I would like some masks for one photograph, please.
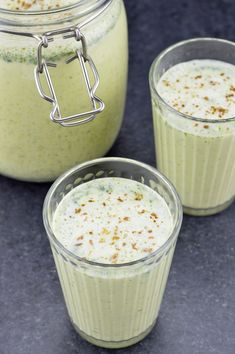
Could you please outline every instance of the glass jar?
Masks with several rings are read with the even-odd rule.
[[[235,46],[234,42],[213,38],[197,38],[177,43],[163,51],[153,62],[150,72],[150,87],[151,91],[155,140],[157,163],[158,169],[174,184],[183,204],[185,213],[192,215],[212,215],[225,209],[234,201],[235,193],[235,117],[214,119],[205,119],[184,114],[167,104],[157,90],[157,84],[164,73],[174,65],[196,59],[211,59],[235,65]]]
[[[27,181],[51,181],[67,169],[78,163],[104,155],[110,148],[118,134],[122,121],[126,92],[128,52],[127,26],[124,6],[121,0],[60,1],[51,1],[51,6],[42,8],[46,2],[37,2],[31,8],[27,1],[6,1],[0,11],[0,78],[1,82],[0,93],[0,174]],[[53,109],[56,116],[70,117],[79,113],[89,112],[100,105],[99,97],[104,102],[105,108],[100,114],[83,115],[89,122],[78,126],[68,127],[53,122]],[[44,92],[49,103],[42,101],[36,86]],[[51,106],[53,94],[60,105]],[[47,74],[47,68],[54,91],[50,90]],[[82,64],[86,67],[89,83],[82,70]],[[98,78],[93,63],[94,61],[100,80],[98,87]],[[74,56],[74,60],[66,64],[67,59]],[[34,71],[39,83],[35,84]],[[56,68],[47,63],[57,64]],[[80,60],[79,54],[86,60]],[[91,57],[92,63],[86,59]]]
[[[157,319],[165,289],[182,220],[182,207],[176,191],[166,178],[155,169],[138,161],[121,158],[103,158],[84,163],[71,169],[56,180],[49,191],[44,203],[43,214],[44,223],[49,239],[69,316],[73,325],[78,333],[88,341],[99,346],[109,348],[117,348],[126,347],[136,343],[145,337],[152,329]],[[166,202],[172,215],[173,225],[171,234],[165,243],[154,252],[145,257],[132,262],[117,264],[104,264],[87,260],[76,255],[65,248],[56,237],[53,231],[53,218],[59,204],[66,195],[77,186],[95,179],[109,177],[119,177],[140,182],[156,191]]]

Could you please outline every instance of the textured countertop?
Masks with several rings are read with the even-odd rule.
[[[41,220],[41,210],[44,197],[50,184],[29,184],[0,177],[0,354],[106,354],[112,351],[94,347],[82,340],[75,332],[70,324],[65,308],[48,241]],[[128,349],[116,350],[116,354],[235,354],[235,202],[231,207],[221,214],[211,217],[201,218],[185,217],[178,243],[162,307],[156,327],[144,341]],[[124,123],[118,140],[108,155],[123,156],[138,159],[154,166],[155,162],[148,80],[148,69],[155,56],[165,47],[179,40],[199,36],[215,36],[234,40],[235,26],[235,4],[233,0],[147,0],[143,1],[127,0],[126,4],[129,21],[130,45],[130,63],[128,97]]]

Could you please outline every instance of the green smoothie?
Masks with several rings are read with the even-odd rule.
[[[65,196],[59,204],[53,218],[53,232],[60,244],[73,254],[85,261],[96,262],[94,266],[84,263],[77,266],[66,260],[52,247],[54,257],[68,311],[72,322],[79,333],[89,341],[101,346],[112,348],[124,347],[140,340],[152,329],[157,317],[165,288],[174,250],[174,246],[157,261],[144,261],[145,258],[152,255],[168,241],[173,229],[173,218],[166,202],[159,194],[150,188],[138,182],[122,178],[102,178],[87,182],[76,187]],[[139,264],[134,265],[129,262],[140,260]],[[111,266],[123,265],[119,269]]]
[[[156,85],[157,91],[169,108],[160,103],[153,97],[153,110],[156,145],[157,164],[160,171],[172,181],[180,195],[185,211],[191,214],[202,215],[214,213],[221,210],[232,201],[235,195],[235,122],[227,120],[235,115],[235,65],[215,60],[193,60],[175,65],[164,73]],[[193,119],[201,117],[202,121]]]

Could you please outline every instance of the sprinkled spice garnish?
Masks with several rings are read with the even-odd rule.
[[[155,219],[158,219],[158,217],[156,213],[151,213],[151,217]]]
[[[218,106],[220,107],[211,106],[211,113],[213,114],[218,113],[220,118],[221,117],[224,115],[224,114],[228,112],[228,109],[226,109],[222,107]]]
[[[153,252],[153,248],[146,248],[142,250],[146,253],[152,253]]]
[[[170,85],[169,81],[165,80],[163,80],[164,85],[168,87],[170,86]]]
[[[91,199],[89,199],[88,202],[91,203],[95,202],[95,200]]]
[[[234,94],[228,94],[224,97],[226,97],[226,99],[233,97],[234,97]]]
[[[33,3],[29,3],[25,1],[17,0],[18,7],[17,5],[16,10],[21,10],[19,9],[23,10],[27,10],[31,8],[34,3],[35,5],[36,1],[34,0]]]
[[[116,263],[118,258],[118,253],[116,253],[111,256],[111,261],[112,263]]]
[[[81,212],[81,208],[76,208],[75,210],[75,214],[77,214]]]
[[[121,202],[125,201],[120,197],[119,197],[116,199],[120,202]]]
[[[110,231],[106,228],[102,228],[102,229],[101,233],[104,234],[109,235],[110,233]]]
[[[118,236],[113,236],[112,239],[114,241],[119,240],[121,238]]]
[[[104,206],[106,206],[106,203],[104,202],[101,204]]]
[[[213,86],[214,86],[218,83],[212,80],[210,80],[210,84]]]
[[[156,197],[155,192],[142,184],[132,185],[132,182],[123,181],[121,186],[117,185],[112,191],[111,197],[107,195],[110,185],[110,178],[108,178],[103,190],[99,187],[103,184],[100,180],[97,182],[91,182],[95,185],[86,187],[86,184],[77,187],[71,192],[70,204],[64,204],[65,208],[61,209],[62,216],[59,228],[63,227],[63,234],[68,233],[69,238],[67,243],[70,250],[79,256],[89,260],[107,263],[122,263],[138,259],[145,256],[147,252],[142,249],[151,248],[155,250],[153,243],[156,239],[155,234],[159,235],[157,249],[164,241],[164,233],[168,232],[167,227],[162,227],[162,231],[157,229],[158,221],[155,225],[152,221],[162,219],[165,215],[169,218],[170,216],[163,206],[161,201]],[[74,210],[77,210],[77,217],[74,216]],[[82,203],[87,205],[83,210]],[[117,200],[119,197],[124,203]],[[103,203],[107,205],[103,209]],[[86,216],[83,215],[86,210]],[[127,185],[131,182],[131,186]],[[72,219],[68,218],[72,215]]]
[[[135,200],[139,201],[143,199],[143,194],[136,192],[135,193]]]
[[[160,79],[157,84],[157,89],[160,95],[169,105],[177,110],[177,111],[190,116],[206,119],[214,119],[213,115],[219,118],[227,118],[235,116],[235,96],[229,95],[235,93],[234,66],[230,64],[221,62],[221,63],[214,60],[193,60],[184,63],[180,63],[167,70]],[[210,105],[210,101],[213,105],[211,109]],[[180,79],[180,83],[176,82]]]
[[[11,5],[10,9],[19,11],[22,10],[26,11],[30,9],[30,10],[34,10],[34,5],[37,5],[41,11],[50,10],[54,8],[60,8],[61,6],[60,2],[59,1],[57,2],[52,6],[50,1],[38,0],[12,0],[8,2],[11,4]]]
[[[209,125],[204,125],[202,126],[206,129],[209,129]]]
[[[136,243],[132,243],[131,245],[133,250],[136,250],[137,252],[138,248],[136,247]]]

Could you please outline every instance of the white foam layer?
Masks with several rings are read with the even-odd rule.
[[[235,117],[235,66],[225,62],[214,60],[191,60],[193,61],[183,62],[174,66],[164,73],[157,85],[157,89],[162,98],[172,107],[180,112],[194,117],[206,119],[217,119]]]
[[[0,8],[3,8],[8,10],[19,11],[42,11],[55,9],[60,8],[76,3],[78,1],[72,0],[6,0],[0,0]]]
[[[235,66],[227,63],[215,60],[206,60],[194,60],[177,64],[164,73],[156,85],[156,89],[165,102],[179,112],[186,114],[194,118],[201,118],[206,120],[206,122],[201,122],[185,118],[169,110],[164,110],[163,118],[169,124],[175,128],[189,134],[205,137],[221,137],[235,134],[235,123],[230,121],[223,123],[212,123],[212,119],[220,120],[235,116]]]
[[[134,181],[121,178],[101,178],[81,185],[72,190],[60,203],[55,213],[53,223],[53,229],[56,236],[61,243],[69,250],[78,256],[83,257],[89,260],[104,263],[124,263],[145,257],[156,250],[165,243],[171,234],[173,222],[168,206],[161,196],[150,188],[140,183]]]

